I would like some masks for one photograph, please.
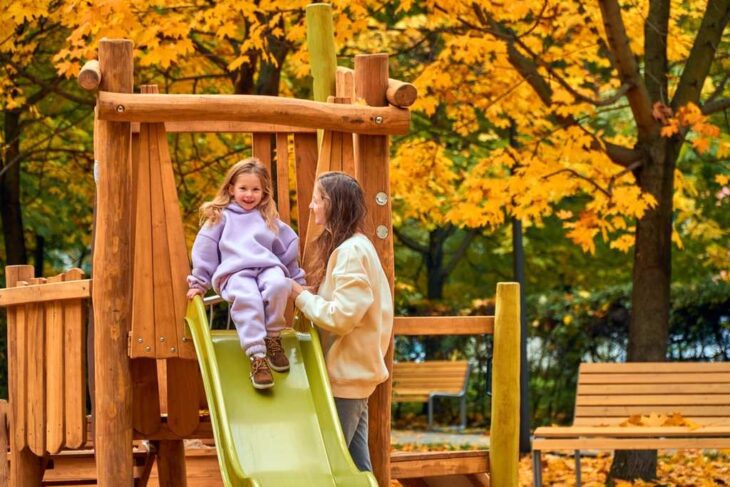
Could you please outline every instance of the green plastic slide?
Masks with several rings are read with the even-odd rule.
[[[226,486],[318,487],[335,486],[378,486],[373,474],[358,471],[350,456],[343,437],[330,389],[320,343],[315,330],[310,333],[284,333],[282,343],[291,363],[291,370],[287,373],[274,373],[275,387],[261,392],[254,389],[249,381],[249,362],[242,350],[235,331],[210,331],[202,298],[197,297],[189,304],[186,318],[195,346],[206,392],[222,478]]]

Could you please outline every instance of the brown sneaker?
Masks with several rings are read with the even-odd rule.
[[[289,370],[290,366],[289,361],[283,349],[280,337],[272,337],[268,336],[264,338],[267,352],[266,354],[270,368],[278,372],[285,372]]]
[[[260,390],[270,388],[274,386],[273,376],[270,370],[265,357],[259,357],[254,356],[250,357],[251,365],[251,370],[250,377],[253,387]]]

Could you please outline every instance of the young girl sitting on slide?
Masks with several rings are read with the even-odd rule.
[[[281,372],[289,371],[289,362],[281,345],[280,332],[285,326],[284,313],[290,291],[290,278],[300,284],[305,284],[304,273],[298,263],[299,239],[292,229],[280,220],[272,196],[271,178],[266,168],[256,159],[250,158],[239,162],[230,168],[213,200],[205,203],[200,207],[201,227],[192,249],[192,273],[188,278],[188,299],[204,294],[211,286],[230,304],[230,315],[236,327],[242,348],[251,361],[250,379],[255,389],[268,389],[274,385],[271,369]]]
[[[297,308],[322,331],[322,340],[330,383],[341,424],[352,458],[360,470],[372,471],[368,448],[368,399],[378,384],[388,379],[388,372],[384,359],[390,340],[393,322],[393,301],[389,283],[373,244],[362,232],[366,210],[363,192],[357,181],[343,172],[323,173],[316,181],[311,206],[316,224],[325,226],[315,243],[314,252],[316,260],[310,281],[318,291],[316,295],[305,289],[300,282],[292,282],[292,291]]]

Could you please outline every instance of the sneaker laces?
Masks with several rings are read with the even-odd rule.
[[[260,371],[264,369],[268,368],[265,358],[259,357],[254,357],[251,362],[251,371],[252,375],[254,375]]]
[[[273,337],[266,337],[265,340],[268,352],[272,355],[279,353],[283,353],[284,352],[279,338]]]

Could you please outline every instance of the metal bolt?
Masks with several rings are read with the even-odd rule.
[[[378,238],[383,239],[387,238],[387,237],[389,233],[388,228],[384,225],[379,225],[376,230],[376,234]]]
[[[159,338],[160,342],[165,342],[166,340],[167,339],[163,336],[162,336]]]
[[[150,346],[146,346],[145,349],[146,352],[151,352],[151,348]]]
[[[373,119],[376,124],[382,124],[384,120],[382,116],[375,116],[374,119]],[[122,109],[123,111],[123,106]]]
[[[120,105],[122,104],[116,106],[116,110],[118,113],[122,113],[126,110],[125,109],[124,105]]]
[[[138,343],[143,343],[143,339],[142,337],[138,337],[137,340]]]
[[[187,342],[189,341],[188,337],[184,336],[183,335],[182,340],[183,342]]]
[[[176,347],[171,347],[170,350],[171,353],[175,353],[176,351]]]
[[[383,206],[387,204],[388,198],[387,194],[384,192],[378,192],[375,197],[376,202],[379,206]]]

